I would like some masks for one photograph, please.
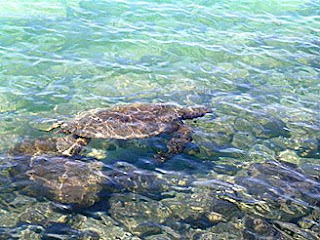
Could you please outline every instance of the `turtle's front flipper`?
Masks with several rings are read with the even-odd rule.
[[[57,145],[59,151],[64,155],[69,156],[73,156],[77,154],[81,151],[82,147],[86,146],[89,142],[89,139],[83,138],[75,138],[71,136],[68,136],[64,138],[60,138]]]
[[[171,157],[176,154],[179,154],[183,152],[186,147],[192,140],[192,131],[190,127],[185,125],[180,125],[176,132],[174,133],[172,138],[171,138],[167,144],[168,151],[166,153],[162,152],[158,153],[155,157],[158,161],[164,162]]]
[[[50,126],[46,128],[44,128],[38,129],[41,131],[50,132],[60,127],[63,123],[63,121],[59,121],[57,122],[56,122]]]

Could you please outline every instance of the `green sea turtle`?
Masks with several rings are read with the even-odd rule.
[[[82,112],[73,118],[67,121],[60,121],[46,130],[51,131],[59,127],[57,134],[61,132],[70,135],[74,136],[74,142],[66,149],[60,152],[64,155],[71,156],[79,152],[82,147],[87,145],[91,138],[108,139],[118,139],[122,140],[146,138],[158,135],[164,133],[174,134],[167,144],[168,151],[165,153],[160,153],[156,156],[159,160],[163,161],[175,154],[182,153],[187,144],[192,141],[191,132],[191,128],[183,123],[183,120],[201,117],[208,113],[213,112],[209,109],[204,107],[189,107],[185,108],[167,104],[151,104],[135,103],[137,104],[122,105],[116,106],[110,109],[94,109]]]

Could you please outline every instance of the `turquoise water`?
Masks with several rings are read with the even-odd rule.
[[[319,83],[320,3],[314,0],[187,1],[149,1],[59,0],[52,3],[42,0],[1,0],[0,5],[0,239],[318,239],[320,229],[319,136],[320,120]],[[8,153],[17,143],[53,134],[38,131],[54,121],[71,117],[80,111],[136,102],[153,103],[170,103],[186,106],[202,105],[212,108],[214,112],[194,122],[188,122],[194,129],[193,141],[201,152],[180,154],[159,165],[151,157],[160,149],[165,149],[167,137],[159,137],[125,142],[94,140],[87,147],[82,157],[103,164],[103,170],[89,174],[108,174],[125,189],[120,191],[106,191],[91,207],[75,207],[60,202],[41,193],[28,194],[22,180],[12,173],[12,168],[20,167],[17,156]],[[50,164],[57,164],[55,159],[48,158]]]

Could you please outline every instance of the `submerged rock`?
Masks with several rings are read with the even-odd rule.
[[[51,203],[49,202],[36,202],[36,203],[32,205],[23,211],[19,216],[18,220],[20,224],[24,224],[37,225],[47,226],[53,222],[57,222],[64,223],[67,216],[60,212],[58,208]]]
[[[320,185],[316,180],[311,177],[305,175],[298,169],[294,166],[290,165],[285,165],[275,161],[269,161],[265,163],[258,163],[250,165],[247,170],[243,170],[248,175],[242,174],[235,178],[235,182],[246,189],[245,194],[244,193],[240,199],[240,195],[231,197],[238,200],[234,201],[244,212],[251,213],[265,218],[286,221],[303,217],[310,213],[312,206],[319,204]],[[251,202],[246,203],[249,199]]]
[[[68,225],[77,230],[83,232],[89,232],[94,233],[100,237],[97,239],[106,240],[139,240],[140,238],[127,231],[116,222],[116,221],[105,215],[97,216],[97,218],[88,217],[81,214],[78,214],[67,222]]]
[[[122,195],[118,194],[111,197],[110,201],[110,211],[111,217],[117,221],[122,223],[129,231],[139,236],[147,236],[162,233],[162,228],[161,224],[168,218],[171,216],[172,212],[170,208],[158,201],[153,200],[149,198],[136,194],[130,194]]]
[[[288,238],[291,239],[308,239],[315,240],[319,239],[319,233],[311,231],[306,230],[301,228],[299,228],[299,226],[293,223],[280,221],[279,220],[275,220],[274,222],[273,220],[273,227],[279,231],[283,236]]]
[[[234,126],[235,130],[253,133],[255,137],[265,139],[273,138],[281,136],[286,137],[290,137],[290,133],[287,127],[285,122],[278,118],[269,116],[251,115],[250,114],[247,116],[239,117],[235,119]]]
[[[320,140],[314,137],[309,136],[309,138],[307,134],[302,135],[294,134],[292,137],[288,138],[282,138],[272,139],[272,143],[276,146],[281,148],[283,150],[287,150],[287,149],[295,151],[300,157],[309,158],[319,158],[320,156]]]
[[[277,230],[273,228],[272,224],[268,223],[265,219],[257,217],[246,216],[243,220],[244,224],[243,235],[245,239],[254,239],[258,238],[273,239],[281,239],[281,234]]]
[[[291,150],[286,150],[284,151],[283,151],[279,153],[277,158],[278,160],[294,164],[299,165],[300,163],[300,157],[296,154],[297,153]]]
[[[15,166],[10,169],[10,172],[19,185],[23,183],[23,191],[29,195],[34,196],[42,196],[62,203],[73,204],[77,204],[83,206],[88,206],[92,205],[99,199],[98,194],[102,190],[102,185],[106,180],[101,171],[102,166],[101,162],[93,161],[84,162],[79,160],[62,157],[41,155],[32,157],[21,155],[23,156],[14,156],[11,161],[15,163]]]

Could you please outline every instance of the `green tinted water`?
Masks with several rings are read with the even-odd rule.
[[[319,129],[320,123],[319,96],[320,4],[317,0],[251,1],[102,1],[63,0],[52,2],[40,0],[1,0],[0,5],[0,147],[1,151],[0,170],[0,238],[20,238],[31,239],[63,236],[79,238],[89,238],[89,229],[99,234],[100,238],[111,239],[116,236],[134,236],[147,239],[202,239],[239,239],[286,238],[316,239],[319,231]],[[156,172],[172,186],[185,181],[187,190],[177,187],[168,194],[160,187],[152,192],[162,198],[147,195],[148,189],[112,195],[98,203],[97,207],[62,213],[51,208],[54,201],[35,198],[19,190],[9,173],[13,164],[6,152],[24,137],[36,138],[45,134],[36,130],[47,120],[68,117],[82,110],[134,102],[169,102],[184,106],[203,105],[213,108],[215,114],[190,123],[194,128],[194,140],[201,152],[192,156],[183,153],[160,166],[154,164],[152,157],[156,149],[166,147],[159,139],[133,141],[128,144],[114,142],[115,147],[107,147],[105,141],[93,141],[88,149],[105,155],[101,162],[113,165],[119,161],[128,162],[142,175]],[[50,208],[41,220],[31,219],[30,214],[45,206]],[[60,224],[69,229],[64,232],[55,227]],[[168,213],[150,211],[156,209],[167,209]]]

